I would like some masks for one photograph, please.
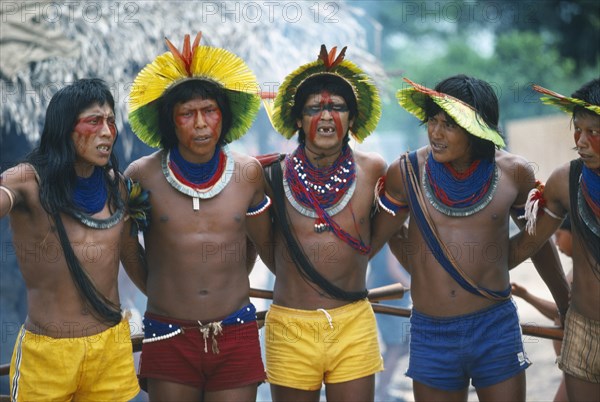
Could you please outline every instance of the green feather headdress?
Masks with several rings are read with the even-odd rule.
[[[292,114],[296,94],[299,87],[309,78],[320,75],[333,75],[342,79],[350,85],[356,99],[358,112],[350,132],[353,137],[360,143],[375,130],[381,115],[381,102],[377,89],[368,76],[357,66],[353,63],[344,59],[346,48],[345,46],[336,58],[337,47],[333,47],[328,54],[325,45],[321,45],[321,50],[317,60],[300,66],[286,77],[283,83],[279,88],[272,107],[267,108],[271,122],[276,130],[286,138],[290,138],[297,132],[296,119]]]
[[[580,106],[593,112],[596,114],[600,115],[600,106],[591,104],[580,99],[568,97],[534,84],[531,88],[538,92],[548,96],[539,98],[543,103],[557,107],[564,112],[572,114],[575,107]]]
[[[410,87],[398,90],[396,95],[400,105],[423,122],[426,118],[425,105],[428,97],[434,102],[456,122],[461,127],[471,134],[478,137],[492,142],[497,146],[501,148],[505,147],[505,142],[498,132],[487,125],[482,118],[473,107],[458,99],[449,95],[428,88],[413,82],[405,77],[403,80],[412,86]]]
[[[203,80],[212,82],[223,88],[230,105],[232,114],[232,123],[224,141],[228,143],[243,136],[251,126],[260,108],[259,86],[255,76],[242,59],[225,49],[199,45],[201,34],[199,31],[192,46],[190,46],[190,35],[185,35],[183,48],[181,52],[166,38],[166,42],[170,51],[162,54],[143,68],[134,80],[129,103],[129,120],[133,131],[143,142],[152,147],[159,147],[161,138],[158,126],[159,113],[157,105],[159,98],[176,85],[191,80]]]

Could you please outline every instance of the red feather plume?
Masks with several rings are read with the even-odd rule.
[[[190,35],[186,34],[184,38],[183,47],[181,53],[166,37],[165,40],[167,45],[170,51],[176,59],[180,60],[184,65],[188,76],[192,76],[191,69],[191,64],[196,50],[199,45],[202,36],[202,32],[198,32],[196,37],[192,46],[190,46]]]
[[[344,59],[347,46],[345,46],[337,57],[336,56],[337,47],[335,45],[328,53],[326,48],[324,44],[321,45],[320,53],[318,58],[322,60],[327,70],[331,70],[342,62]]]

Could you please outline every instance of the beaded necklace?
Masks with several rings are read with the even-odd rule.
[[[326,231],[331,231],[348,244],[362,253],[370,252],[370,247],[365,245],[362,239],[357,239],[346,233],[331,217],[344,209],[349,202],[356,187],[356,173],[352,150],[346,145],[336,160],[329,167],[322,169],[314,167],[306,157],[304,146],[300,145],[294,153],[286,157],[283,183],[286,196],[291,205],[301,214],[308,217],[315,218],[314,230],[318,233]]]
[[[69,209],[67,212],[78,220],[83,224],[94,229],[108,229],[114,226],[120,222],[124,215],[124,207],[121,202],[117,199],[117,209],[110,217],[103,219],[93,218],[92,215],[101,211],[106,203],[108,196],[107,188],[104,179],[103,169],[96,165],[91,176],[87,178],[77,177],[76,185],[72,195],[73,202],[76,207],[75,209]]]
[[[164,176],[171,186],[180,192],[191,197],[193,202],[193,210],[200,210],[200,205],[199,200],[212,198],[221,192],[229,182],[234,173],[234,161],[227,146],[221,148],[217,148],[213,156],[210,161],[204,164],[197,164],[186,161],[179,153],[177,146],[169,151],[163,151],[162,158],[162,168]]]
[[[477,160],[464,172],[458,172],[448,163],[443,164],[436,161],[430,152],[426,161],[422,179],[426,196],[437,210],[449,216],[460,217],[470,216],[486,207],[492,199],[498,184],[498,171],[494,160]]]
[[[596,236],[600,236],[600,225],[598,221],[600,218],[600,177],[598,173],[588,168],[584,164],[580,178],[580,185],[578,189],[578,212],[583,221]]]
[[[98,166],[95,166],[92,175],[86,178],[77,176],[76,183],[72,196],[73,202],[78,209],[88,214],[92,215],[101,211],[106,203],[107,197],[107,190],[103,175],[103,169]]]

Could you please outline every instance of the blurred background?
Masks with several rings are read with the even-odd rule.
[[[398,106],[394,93],[405,85],[402,76],[430,87],[445,77],[462,72],[491,82],[500,100],[501,124],[510,152],[523,155],[532,163],[541,181],[546,179],[552,168],[575,157],[569,118],[542,104],[530,87],[533,82],[567,95],[592,78],[600,76],[600,1],[372,1],[104,1],[100,2],[4,1],[0,3],[0,165],[1,171],[18,162],[38,141],[50,97],[59,89],[79,78],[98,77],[107,81],[115,96],[119,136],[116,148],[121,170],[138,157],[154,152],[133,135],[127,123],[127,100],[135,74],[166,49],[165,36],[180,48],[184,35],[203,31],[202,43],[227,48],[242,57],[257,75],[262,91],[275,91],[283,78],[297,66],[316,59],[321,44],[348,48],[346,57],[362,67],[373,79],[381,91],[384,111],[378,128],[363,144],[351,144],[358,150],[380,153],[389,164],[407,149],[415,149],[426,143],[425,131],[416,119]],[[25,291],[16,262],[16,254],[26,251],[12,245],[9,218],[0,221],[0,364],[9,363],[16,335],[26,315]],[[396,331],[397,345],[386,345],[387,332],[382,338],[382,351],[395,350],[386,361],[387,373],[378,377],[378,400],[412,400],[410,382],[404,377],[408,328],[402,319],[394,317],[398,325],[380,323],[381,331]],[[534,364],[528,371],[528,401],[551,401],[560,378],[550,341],[525,337],[526,347]],[[296,139],[287,141],[275,133],[262,109],[249,133],[231,147],[252,155],[293,150]],[[134,310],[132,325],[138,326],[145,307],[145,299],[123,274],[120,287],[124,306]],[[542,297],[550,294],[528,262],[511,273],[513,277]],[[523,321],[545,325],[553,324],[524,302],[517,300]],[[251,275],[252,287],[270,288],[273,279],[260,262]],[[399,264],[384,255],[373,261],[369,280],[379,284],[374,272],[395,264],[401,273]],[[259,386],[259,400],[270,401],[268,385]],[[8,394],[8,376],[0,378],[0,394]],[[259,309],[267,309],[268,302],[255,300]],[[401,305],[411,306],[408,296]],[[143,392],[137,399],[145,400]]]

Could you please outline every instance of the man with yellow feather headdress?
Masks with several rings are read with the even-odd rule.
[[[378,91],[366,74],[350,61],[344,59],[346,47],[337,56],[335,47],[329,53],[323,44],[318,60],[301,66],[287,76],[277,93],[271,116],[274,127],[288,139],[298,132],[299,144],[295,151],[265,168],[274,204],[275,281],[273,303],[266,317],[266,352],[267,372],[274,401],[318,401],[322,384],[326,384],[327,399],[343,401],[373,401],[375,374],[383,369],[374,314],[371,305],[366,299],[366,273],[370,248],[371,227],[370,222],[376,181],[385,172],[385,163],[379,155],[352,150],[349,144],[350,136],[360,142],[375,129],[381,113]]]
[[[150,193],[151,215],[149,226],[144,232],[145,256],[138,252],[137,235],[131,238],[129,252],[121,259],[136,284],[149,296],[144,321],[145,335],[139,372],[140,381],[152,400],[224,400],[251,401],[256,399],[257,387],[265,378],[259,343],[255,307],[249,302],[249,281],[246,266],[247,235],[260,251],[270,240],[270,220],[267,211],[272,201],[265,195],[262,168],[256,159],[229,150],[226,144],[246,134],[259,108],[258,85],[253,74],[240,58],[226,50],[201,45],[199,33],[193,44],[186,35],[181,53],[167,40],[170,51],[160,55],[137,75],[131,93],[129,119],[133,130],[142,141],[161,150],[132,163],[125,173]]]

